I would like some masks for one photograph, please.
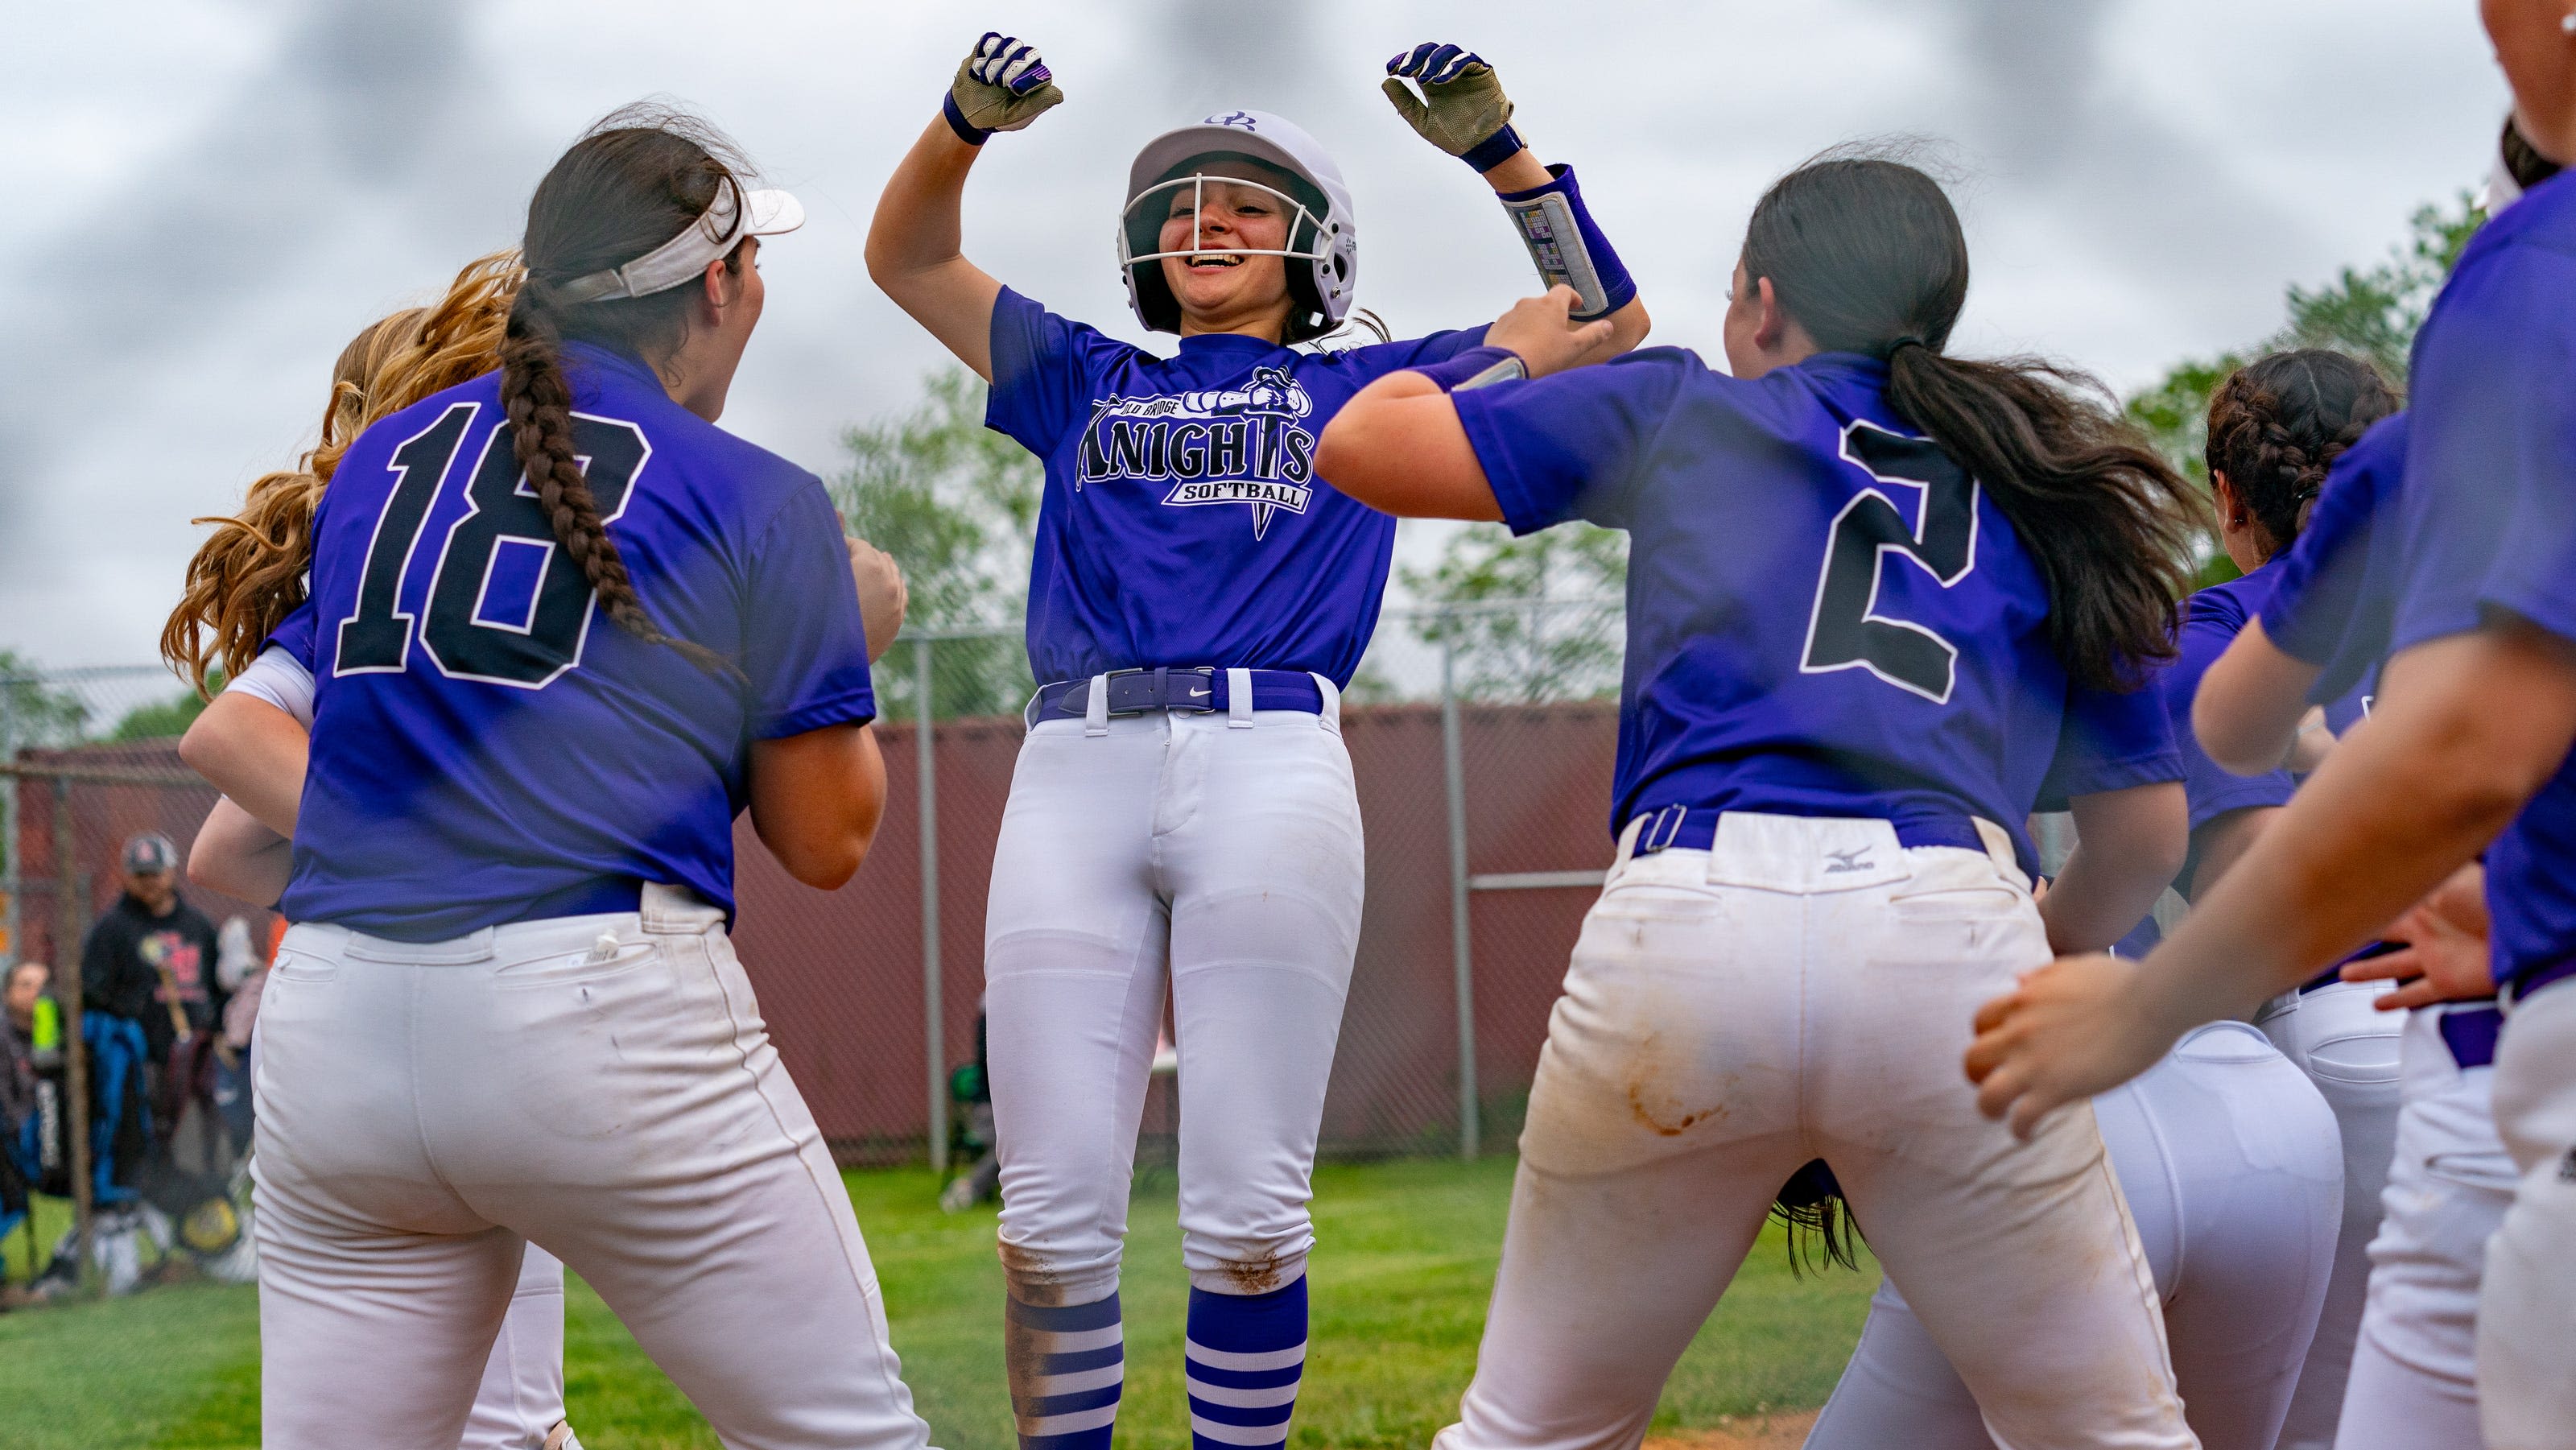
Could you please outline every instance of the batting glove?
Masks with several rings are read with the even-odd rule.
[[[1064,98],[1034,47],[1014,37],[987,31],[960,65],[942,111],[960,138],[972,145],[981,145],[995,131],[1014,131],[1025,127]]]
[[[1492,67],[1475,54],[1451,44],[1425,42],[1389,60],[1382,88],[1404,120],[1433,145],[1468,162],[1478,172],[1486,171],[1524,148],[1520,136],[1508,125],[1514,109]],[[1409,80],[1419,86],[1420,96],[1404,83]]]

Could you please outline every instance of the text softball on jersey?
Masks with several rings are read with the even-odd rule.
[[[1314,410],[1310,396],[1286,369],[1261,366],[1243,388],[1136,397],[1114,396],[1096,400],[1081,441],[1076,487],[1116,480],[1135,480],[1169,485],[1163,504],[1176,507],[1239,505],[1250,508],[1254,538],[1261,539],[1278,509],[1303,515],[1311,502],[1315,437],[1301,423]]]

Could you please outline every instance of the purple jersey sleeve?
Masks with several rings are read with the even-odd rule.
[[[2409,438],[2408,414],[2400,413],[2378,423],[2336,463],[2310,520],[2291,547],[2265,571],[2276,579],[2258,612],[2268,640],[2294,658],[2320,667],[2321,675],[2310,693],[2312,704],[2346,696],[2386,654],[2396,589],[2398,529],[2376,527],[2396,504]]]
[[[1516,534],[1527,534],[1577,516],[1613,529],[1627,527],[1637,485],[1691,374],[1706,371],[1696,356],[1678,349],[1660,348],[1633,353],[1610,362],[1522,382],[1507,382],[1452,395],[1463,426],[1485,472],[1506,522]]]
[[[2201,679],[2246,626],[2250,605],[2259,605],[2268,594],[2278,568],[2268,566],[2249,576],[2198,592],[2187,603],[2183,626],[2178,637],[2179,656],[2164,674],[2162,684],[2189,799],[2190,827],[2194,832],[2235,810],[2286,805],[2296,787],[2288,771],[2274,771],[2250,777],[2231,774],[2211,760],[2197,743],[2190,719]]]
[[[1483,324],[1473,328],[1433,333],[1423,337],[1368,344],[1353,348],[1342,354],[1363,376],[1372,379],[1403,368],[1440,363],[1467,349],[1482,345],[1487,329]]]
[[[268,637],[261,648],[281,648],[311,673],[319,675],[315,660],[316,630],[314,605],[309,598],[286,617]]]
[[[2071,684],[2058,744],[2038,797],[2037,811],[2062,810],[2075,797],[2182,779],[2184,770],[2168,713],[2163,679],[2157,678],[2132,691],[2104,691]]]
[[[1095,399],[1094,379],[1107,365],[1139,351],[1084,324],[1069,321],[1005,286],[996,297],[991,323],[990,344],[993,381],[987,403],[986,424],[1044,458],[1069,431],[1084,422]]]
[[[2527,245],[2502,248],[2460,269],[2419,345],[2406,476],[2408,559],[2391,641],[2392,651],[2478,627],[2491,610],[2510,611],[2562,637],[2576,638],[2576,388],[2535,386],[2533,379],[2576,376],[2576,258],[2551,248]]]
[[[777,739],[834,725],[866,723],[876,715],[862,616],[841,523],[819,482],[811,482],[791,495],[757,539],[745,596],[743,669],[749,680],[749,729],[754,739]]]

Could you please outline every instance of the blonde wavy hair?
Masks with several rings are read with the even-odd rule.
[[[313,516],[325,488],[348,449],[369,425],[434,394],[498,369],[508,317],[526,273],[514,248],[480,257],[460,271],[442,299],[429,307],[405,309],[373,323],[351,340],[338,359],[317,445],[293,469],[268,473],[251,483],[239,514],[192,519],[215,529],[188,564],[185,592],[161,632],[160,653],[205,696],[210,671],[236,675],[254,660],[268,636],[305,598]]]

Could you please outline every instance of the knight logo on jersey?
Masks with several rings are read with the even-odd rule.
[[[1082,438],[1076,487],[1123,478],[1171,484],[1163,504],[1178,507],[1237,504],[1251,508],[1254,538],[1261,539],[1277,509],[1304,515],[1311,500],[1315,438],[1300,422],[1314,411],[1311,397],[1285,368],[1261,367],[1243,388],[1130,398],[1114,396],[1096,401]]]

